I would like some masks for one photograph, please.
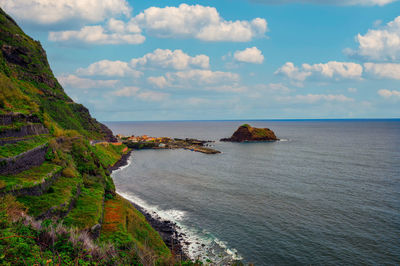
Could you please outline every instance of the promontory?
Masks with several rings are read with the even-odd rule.
[[[219,141],[234,142],[259,141],[274,141],[279,140],[273,131],[267,128],[256,128],[251,126],[247,124],[244,124],[238,128],[230,138],[224,138]]]

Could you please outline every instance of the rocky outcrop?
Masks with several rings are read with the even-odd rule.
[[[20,154],[14,157],[8,158],[0,159],[0,175],[4,175],[17,174],[21,172],[29,169],[35,166],[40,166],[45,160],[45,156],[47,149],[47,144],[44,144],[37,147],[26,152]]]
[[[23,47],[16,47],[4,44],[1,48],[2,52],[3,55],[6,60],[11,63],[26,67],[27,66],[31,63],[31,61],[29,57],[27,57],[29,51],[27,48]]]
[[[273,131],[267,128],[254,128],[247,124],[244,124],[238,128],[230,138],[224,138],[220,140],[222,141],[235,142],[258,141],[274,141],[279,140]]]
[[[16,122],[24,122],[39,123],[41,122],[39,118],[35,115],[27,115],[19,113],[9,113],[7,114],[0,114],[0,125],[8,125],[12,124]]]

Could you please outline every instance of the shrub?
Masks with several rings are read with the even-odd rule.
[[[78,174],[75,169],[76,168],[71,167],[73,166],[69,166],[65,168],[64,168],[62,172],[62,175],[65,177],[72,178],[77,176]]]

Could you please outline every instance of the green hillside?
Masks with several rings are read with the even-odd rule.
[[[115,187],[108,168],[117,162],[128,149],[123,145],[113,145],[114,137],[108,128],[91,117],[87,109],[82,105],[75,103],[68,97],[50,69],[45,52],[38,41],[33,40],[20,29],[13,19],[0,9],[0,220],[0,265],[161,265],[182,264],[175,260],[157,232],[148,224],[143,216],[128,202],[115,193]],[[106,140],[105,143],[92,145],[90,140]]]

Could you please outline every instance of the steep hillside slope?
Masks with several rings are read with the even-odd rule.
[[[162,240],[159,234],[148,224],[143,216],[128,202],[116,194],[114,184],[108,169],[130,150],[124,145],[112,143],[115,139],[110,130],[90,116],[89,112],[84,106],[75,103],[69,98],[53,75],[46,58],[46,54],[39,42],[33,40],[23,32],[13,20],[0,9],[0,220],[0,265],[68,265],[73,264],[94,265],[171,264],[175,263],[173,256]],[[92,145],[90,139],[105,139],[103,143]]]
[[[26,114],[36,115],[44,122],[50,120],[54,121],[60,128],[67,129],[76,130],[83,135],[110,140],[114,140],[112,133],[108,128],[91,117],[88,111],[83,105],[75,103],[68,97],[50,69],[45,52],[38,41],[33,40],[20,29],[13,19],[0,9],[0,85],[1,89],[0,98],[0,113],[18,112]]]

